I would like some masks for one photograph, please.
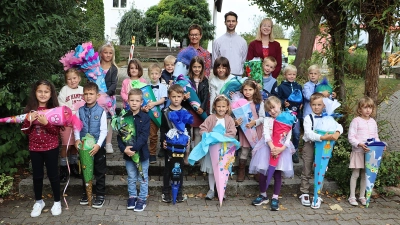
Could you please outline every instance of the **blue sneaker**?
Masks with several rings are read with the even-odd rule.
[[[252,204],[256,206],[259,206],[263,204],[268,204],[269,200],[268,198],[263,196],[264,195],[259,195],[256,199],[252,201]]]
[[[134,211],[136,212],[140,212],[144,210],[146,206],[146,201],[144,201],[140,199],[138,199],[135,206]]]
[[[271,203],[271,211],[279,211],[279,200],[277,199],[272,198]]]
[[[137,201],[137,198],[133,197],[129,198],[128,197],[127,204],[127,209],[131,210],[134,209]]]

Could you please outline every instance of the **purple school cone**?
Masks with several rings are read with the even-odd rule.
[[[385,147],[385,143],[381,142],[377,142],[373,139],[368,139],[369,142],[366,143],[369,149],[369,150],[365,155],[365,162],[366,184],[366,207],[368,208],[370,201],[371,196],[374,185],[378,172],[383,153]]]
[[[225,142],[221,143],[218,143],[210,146],[209,149],[214,175],[220,206],[222,206],[222,204],[227,185],[229,176],[230,172],[231,174],[233,164],[235,160],[235,155],[236,148],[234,144],[230,142]]]
[[[314,199],[313,204],[315,205],[317,203],[319,194],[321,193],[321,191],[323,184],[324,177],[328,167],[329,160],[332,156],[332,152],[335,141],[323,141],[319,142],[315,142],[315,149],[314,170]],[[328,132],[317,130],[316,129],[316,133],[323,135],[327,133]],[[332,133],[334,132],[330,132],[328,133]]]

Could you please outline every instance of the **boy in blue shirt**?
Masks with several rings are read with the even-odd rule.
[[[127,201],[127,209],[134,209],[134,211],[142,211],[145,209],[148,192],[148,179],[149,157],[149,151],[147,141],[149,137],[150,129],[150,118],[146,113],[141,111],[141,106],[143,102],[143,92],[139,89],[132,89],[128,94],[128,103],[130,107],[130,111],[122,117],[126,122],[126,128],[121,128],[117,137],[118,142],[118,146],[121,152],[124,153],[123,158],[124,158],[128,177],[127,181],[129,197]],[[138,180],[140,183],[140,190],[139,195],[137,194],[136,183]],[[128,139],[124,132],[130,134]],[[134,160],[139,154],[138,161]],[[129,124],[128,120],[133,122],[133,124]],[[139,169],[141,164],[141,170]]]
[[[289,96],[296,90],[302,91],[302,86],[295,81],[297,74],[297,69],[294,65],[289,65],[285,67],[283,72],[285,79],[278,87],[278,97],[281,101],[284,109],[288,109],[296,113],[296,116],[298,119],[301,118],[301,111],[303,104],[301,103],[296,103],[288,101]],[[300,135],[300,122],[296,122],[293,126],[292,131],[292,141],[296,151],[292,156],[293,163],[299,163],[298,150],[299,141]]]

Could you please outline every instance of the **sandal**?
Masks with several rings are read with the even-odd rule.
[[[360,203],[364,206],[366,206],[366,204],[367,202],[365,197],[360,197],[359,199]]]
[[[348,200],[350,204],[350,205],[354,206],[358,206],[358,204],[355,197],[350,197]]]

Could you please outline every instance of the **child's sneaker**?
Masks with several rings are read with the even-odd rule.
[[[268,198],[263,196],[264,195],[259,195],[256,199],[252,201],[252,204],[256,206],[259,206],[263,204],[267,204],[269,203],[269,199]]]
[[[350,204],[350,205],[354,206],[358,206],[358,204],[355,197],[350,197],[348,200],[348,201]]]
[[[303,206],[309,206],[311,205],[310,201],[309,196],[308,194],[303,194],[299,197],[301,200],[301,202]]]
[[[360,197],[359,199],[360,203],[364,206],[366,206],[366,204],[367,202],[365,197]]]
[[[170,203],[172,200],[170,194],[162,194],[162,201],[166,203]]]
[[[105,201],[105,197],[103,196],[96,196],[96,197],[93,203],[92,207],[95,208],[102,208],[102,205],[103,207]]]
[[[137,201],[137,198],[133,197],[132,198],[128,198],[127,203],[127,209],[129,210],[134,209]]]
[[[42,210],[45,206],[45,204],[43,200],[42,201],[41,203],[35,203],[31,212],[31,217],[37,217],[41,215]]]
[[[279,211],[279,201],[278,199],[272,198],[271,201],[271,211]]]
[[[321,204],[322,200],[323,202],[322,198],[318,197],[316,204],[314,204],[314,196],[313,198],[313,202],[312,200],[311,208],[316,209],[320,208]]]
[[[86,194],[87,193],[84,193],[81,198],[80,201],[80,205],[88,205],[88,198]]]
[[[61,214],[62,212],[61,202],[54,202],[54,204],[51,209],[51,212],[53,216],[57,216]]]
[[[178,193],[178,195],[176,199],[176,203],[177,201],[179,203],[184,201],[184,199],[182,193]]]
[[[207,192],[207,194],[205,198],[207,200],[212,200],[214,197],[214,191],[210,190]]]
[[[138,199],[135,206],[134,210],[135,212],[139,212],[143,211],[146,207],[146,201],[144,201],[140,199]]]
[[[114,152],[113,147],[111,143],[107,143],[105,147],[105,149],[107,154],[110,154]]]

